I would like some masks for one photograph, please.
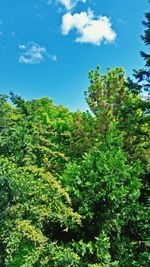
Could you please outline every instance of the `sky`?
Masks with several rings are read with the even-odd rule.
[[[104,74],[108,67],[115,68],[113,67],[121,66],[125,68],[127,76],[132,76],[132,69],[137,69],[143,66],[144,64],[139,52],[146,49],[140,36],[144,33],[144,26],[141,24],[144,19],[144,13],[149,11],[149,5],[147,0],[128,0],[124,1],[116,0],[0,0],[0,93],[8,93],[12,91],[28,100],[47,96],[53,99],[55,105],[61,104],[74,111],[79,109],[84,111],[87,107],[84,97],[84,91],[89,87],[88,73],[91,69],[95,69],[97,65],[101,65],[101,70]]]

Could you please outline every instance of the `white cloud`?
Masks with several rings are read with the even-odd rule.
[[[65,36],[66,35],[74,28],[78,30],[78,31],[82,31],[82,30],[85,26],[89,24],[92,19],[93,15],[92,12],[88,11],[86,14],[86,12],[76,13],[73,15],[69,12],[65,14],[62,18],[62,32]]]
[[[112,42],[114,41],[116,37],[116,33],[112,28],[112,26],[109,18],[105,16],[100,16],[96,18],[95,17],[93,11],[89,10],[86,12],[76,13],[72,15],[70,12],[66,13],[62,18],[62,24],[61,26],[62,34],[65,35],[69,34],[72,29],[76,29],[78,37],[74,40],[77,42],[84,43],[89,43],[97,45],[100,45],[102,41]]]
[[[64,5],[67,10],[70,10],[77,5],[78,2],[81,2],[86,3],[86,0],[56,0],[59,2],[63,5]]]
[[[52,55],[48,53],[45,47],[41,47],[39,44],[35,43],[30,43],[26,45],[23,44],[19,45],[19,48],[21,52],[19,59],[19,63],[30,64],[38,64],[42,62],[43,62],[46,57],[50,58],[53,61],[57,61],[57,59],[56,55]]]
[[[36,43],[32,43],[26,46],[27,45],[19,45],[19,47],[22,51],[23,50],[19,58],[19,63],[31,64],[35,64],[40,63],[44,60],[44,56],[46,52],[46,51],[45,47],[41,47]]]

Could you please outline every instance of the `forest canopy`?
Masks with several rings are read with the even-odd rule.
[[[145,67],[135,73],[136,80],[127,79],[123,68],[119,67],[109,70],[103,75],[99,67],[89,72],[89,86],[84,95],[89,106],[89,110],[84,112],[79,111],[73,112],[62,106],[55,106],[52,100],[47,97],[27,101],[11,92],[9,96],[0,94],[0,267],[35,267],[44,266],[73,267],[77,266],[100,267],[109,267],[113,266],[120,267],[148,267],[149,257],[149,182],[150,160],[149,140],[150,126],[149,78],[150,56],[142,51],[145,62]],[[143,38],[146,45],[150,45],[150,13],[147,13],[144,24],[146,28]]]

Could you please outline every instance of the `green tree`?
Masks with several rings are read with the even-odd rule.
[[[68,194],[57,179],[50,173],[41,168],[34,166],[30,166],[18,167],[13,163],[1,157],[0,162],[0,181],[1,187],[0,196],[1,194],[0,209],[1,214],[0,221],[0,226],[1,262],[1,266],[36,266],[43,266],[44,262],[48,264],[50,261],[52,266],[64,266],[64,262],[68,260],[68,266],[77,266],[76,263],[79,259],[78,255],[77,255],[70,250],[70,254],[62,260],[62,255],[67,253],[65,246],[57,245],[55,236],[56,224],[60,234],[66,229],[71,229],[80,224],[81,218],[77,213],[74,213],[71,207],[71,201]],[[47,254],[49,250],[52,250],[49,257],[47,260]]]
[[[148,47],[148,51],[146,52],[141,51],[141,55],[143,58],[145,62],[145,67],[139,70],[135,71],[135,76],[138,80],[138,83],[141,83],[141,87],[144,92],[144,90],[150,93],[150,56],[149,52],[150,44],[150,12],[147,12],[145,15],[145,21],[143,21],[143,24],[145,27],[144,35],[142,35],[142,40],[143,40],[145,45]]]
[[[64,172],[62,179],[64,185],[70,193],[74,210],[75,210],[82,215],[82,225],[78,232],[78,239],[74,245],[74,246],[81,257],[86,267],[88,263],[92,264],[96,263],[102,266],[112,266],[118,262],[119,266],[134,266],[133,264],[137,256],[138,246],[137,247],[138,239],[128,236],[125,230],[129,222],[133,220],[132,214],[138,207],[138,201],[140,194],[140,190],[142,186],[140,179],[142,171],[139,161],[135,161],[133,165],[129,165],[126,155],[123,151],[123,145],[122,138],[117,130],[114,127],[108,131],[104,141],[96,145],[84,158],[80,163],[76,163],[68,164],[67,168]],[[81,245],[80,239],[83,240]]]

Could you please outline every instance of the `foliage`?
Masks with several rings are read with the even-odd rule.
[[[149,52],[145,52],[141,51],[141,55],[145,61],[145,67],[141,69],[137,70],[135,70],[134,74],[140,84],[142,81],[142,89],[149,93],[150,93],[150,56]],[[144,35],[142,35],[142,40],[143,40],[145,45],[149,48],[150,44],[150,12],[147,12],[145,15],[145,21],[143,21],[143,24],[145,27]]]
[[[20,256],[23,250],[26,258],[31,251],[31,247],[35,259],[35,254],[41,254],[44,246],[49,246],[55,224],[58,224],[61,231],[65,230],[67,228],[71,229],[80,223],[81,218],[78,214],[74,213],[70,206],[70,199],[66,191],[62,187],[59,181],[54,178],[50,173],[46,172],[41,168],[34,167],[34,166],[19,167],[4,159],[2,157],[0,162],[1,168],[0,176],[1,178],[1,193],[2,197],[0,205],[1,211],[1,240],[4,244],[7,253],[6,262],[9,266],[13,266],[11,262],[13,257],[13,261],[16,262],[16,257]]]
[[[109,68],[107,74],[102,74],[99,67],[89,72],[90,85],[85,94],[90,111],[82,112],[71,112],[63,106],[56,107],[48,97],[27,101],[11,92],[9,96],[0,95],[0,266],[5,267],[66,267],[149,267],[149,261],[150,232],[149,221],[149,183],[150,153],[149,144],[150,124],[149,101],[141,93],[148,88],[149,80],[149,54],[142,53],[146,61],[146,73],[140,78],[142,82],[136,83],[126,78],[124,69],[119,67],[114,69]],[[149,45],[149,13],[147,13],[145,25],[147,29],[143,38],[146,44]]]
[[[87,262],[91,259],[95,262],[100,262],[102,266],[110,266],[112,260],[119,260],[121,266],[126,266],[122,264],[123,259],[120,256],[120,248],[118,247],[118,243],[125,248],[128,244],[128,242],[132,243],[132,237],[126,240],[127,234],[125,230],[130,222],[134,218],[130,215],[135,211],[138,201],[142,184],[139,178],[142,172],[140,164],[137,160],[133,165],[128,164],[126,156],[121,147],[122,143],[114,129],[112,130],[107,135],[105,142],[99,144],[91,150],[91,152],[86,155],[80,164],[73,163],[68,165],[62,178],[64,184],[71,196],[73,207],[78,213],[82,215],[82,226],[80,235],[85,243],[90,240],[93,249],[91,257],[89,252],[85,254]],[[98,245],[99,249],[97,251],[97,241],[101,235],[103,236],[101,242],[104,242],[102,245]],[[126,248],[128,254],[130,248]],[[132,255],[132,262],[133,260],[135,255]],[[124,242],[120,242],[122,238]]]

